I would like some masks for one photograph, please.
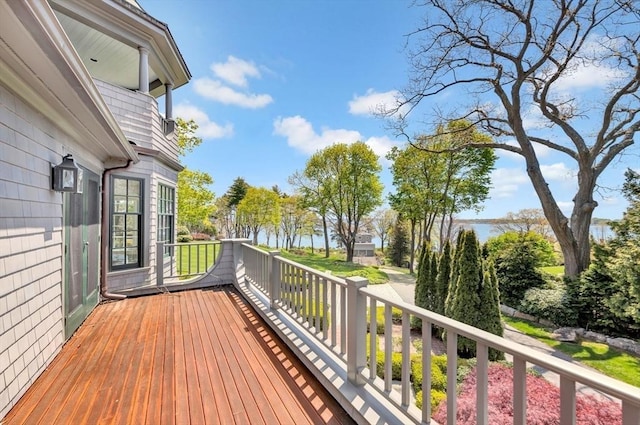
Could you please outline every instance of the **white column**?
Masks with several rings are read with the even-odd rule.
[[[172,94],[173,84],[171,83],[166,83],[165,86],[165,116],[166,120],[171,120],[173,119],[172,110]]]
[[[148,57],[149,51],[146,47],[139,46],[139,85],[138,90],[143,93],[149,93],[149,82],[148,61]]]

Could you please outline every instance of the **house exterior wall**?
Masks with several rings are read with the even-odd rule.
[[[125,170],[114,171],[114,176],[119,176],[140,178],[144,180],[144,214],[143,237],[144,244],[143,249],[143,267],[119,271],[115,271],[107,273],[107,288],[111,291],[116,291],[152,285],[156,285],[156,263],[157,255],[156,251],[157,235],[157,212],[158,185],[162,184],[176,188],[177,172],[156,159],[148,156],[141,156],[141,161]]]
[[[99,162],[89,151],[68,137],[49,120],[22,101],[20,97],[0,84],[0,418],[2,418],[53,359],[64,343],[63,300],[63,194],[50,190],[51,166],[60,163],[63,154],[72,153],[79,164],[100,173]]]
[[[178,149],[174,133],[168,135],[164,134],[162,117],[159,113],[157,100],[150,95],[116,86],[99,80],[94,80],[103,97],[128,139],[140,146],[161,151],[174,161],[178,161]]]

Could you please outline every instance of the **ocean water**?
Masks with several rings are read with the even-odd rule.
[[[492,224],[484,223],[465,223],[459,227],[476,230],[475,231],[480,243],[485,243],[488,239],[499,235],[500,233]],[[606,225],[593,225],[590,230],[592,235],[596,241],[602,241],[611,238],[614,234],[610,227]],[[313,246],[316,248],[324,248],[324,239],[321,235],[313,238]],[[311,247],[311,241],[310,237],[302,237],[300,243],[296,242],[296,246],[307,247]],[[266,237],[261,233],[257,241],[261,244],[266,244]],[[376,249],[381,247],[380,238],[374,237],[372,241],[376,245]],[[270,239],[270,247],[276,247],[275,239],[272,235]],[[334,242],[330,242],[330,246],[334,249],[337,245]],[[388,244],[388,240],[385,240],[385,249]],[[282,247],[282,241],[280,241],[280,247]]]

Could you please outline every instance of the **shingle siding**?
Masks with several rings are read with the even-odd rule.
[[[51,166],[60,162],[63,155],[73,148],[75,159],[85,165],[99,162],[88,150],[82,148],[42,115],[34,110],[6,87],[0,86],[0,418],[4,416],[12,406],[53,359],[64,343],[63,302],[63,241],[62,228],[63,218],[62,195],[50,189]]]

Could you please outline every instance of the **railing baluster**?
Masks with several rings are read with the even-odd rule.
[[[563,425],[575,425],[576,421],[576,404],[575,381],[566,376],[560,375],[560,423]]]
[[[374,297],[370,297],[369,318],[369,350],[370,364],[369,366],[370,370],[370,374],[369,376],[371,380],[375,379],[377,374],[377,353],[378,349],[377,340],[377,303]]]
[[[385,326],[384,336],[385,346],[384,376],[385,391],[389,392],[392,388],[392,336],[392,306],[386,302],[384,310]]]
[[[410,330],[410,317],[408,312],[404,311],[402,315],[402,368],[401,372],[402,390],[402,406],[408,406],[410,401],[410,389],[411,385],[410,378],[411,367],[410,354],[411,341]]]
[[[476,345],[476,356],[477,360],[476,373],[476,390],[477,394],[476,405],[476,420],[478,425],[484,425],[488,424],[488,367],[489,363],[488,356],[488,346],[479,342]]]
[[[315,277],[314,291],[315,289],[314,306],[315,322],[316,334],[317,336],[322,329],[323,339],[325,339],[325,331],[324,333],[325,328],[321,324],[321,316],[325,321],[324,315],[320,316],[320,294],[321,280],[317,274]]]
[[[514,356],[513,359],[513,392],[514,394],[513,399],[514,425],[526,425],[526,409],[527,405],[526,384],[526,362],[521,358]]]
[[[627,401],[622,401],[622,417],[623,415],[622,425],[640,425],[640,405],[633,405]]]
[[[340,286],[340,333],[340,354],[344,355],[346,352],[347,323],[346,316],[347,307],[346,292],[346,286]]]
[[[423,396],[422,411],[422,423],[429,423],[431,419],[431,404],[430,400],[431,388],[431,367],[432,345],[432,327],[431,323],[422,318],[422,345],[423,349],[422,358],[422,368],[423,372],[422,381],[422,392]]]
[[[331,319],[329,316],[329,308],[331,307],[331,312],[333,312],[335,304],[335,299],[333,299],[334,290],[329,287],[329,281],[323,277],[323,295],[323,338],[326,342],[329,330],[329,327],[331,327],[331,342],[332,346],[335,346],[335,317],[331,316]],[[331,291],[332,297],[332,303],[330,307],[328,300],[328,291]]]
[[[447,398],[447,425],[455,425],[457,417],[457,399],[456,395],[457,373],[457,340],[458,336],[453,330],[448,330],[446,337],[447,339],[447,392],[446,390]]]

